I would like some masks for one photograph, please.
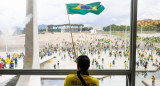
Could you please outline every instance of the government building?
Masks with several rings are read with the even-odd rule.
[[[149,19],[145,19],[143,20],[139,20],[137,21],[137,25],[141,25],[142,24],[144,26],[155,24],[160,24],[160,20],[155,20]]]

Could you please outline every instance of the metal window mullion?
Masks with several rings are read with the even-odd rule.
[[[0,74],[7,75],[65,75],[72,74],[76,74],[76,71],[78,70],[46,70],[32,69],[27,69],[29,70],[25,69],[23,70],[19,69],[21,70],[15,69],[17,70],[0,70]],[[89,74],[92,75],[130,75],[130,70],[89,70]]]
[[[130,35],[130,67],[131,75],[129,75],[129,86],[135,86],[135,69],[136,55],[136,41],[137,27],[137,0],[131,0],[131,23],[130,21],[131,25],[131,29],[130,32],[131,30]]]

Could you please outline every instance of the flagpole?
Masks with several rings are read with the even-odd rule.
[[[76,54],[75,48],[73,40],[72,31],[71,27],[70,20],[68,12],[67,5],[66,6],[67,11],[68,21],[69,23],[71,36],[73,48],[75,56],[75,59],[76,57],[77,59]]]

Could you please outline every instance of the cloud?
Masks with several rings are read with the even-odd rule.
[[[112,17],[112,21],[117,21],[119,19],[113,18]]]
[[[130,10],[131,4],[130,6],[131,0],[101,0],[101,3],[105,8],[105,10],[99,15],[97,15],[89,13],[85,15],[79,15],[77,14],[68,16],[70,17],[70,19],[71,23],[78,24],[84,24],[88,26],[106,26],[112,24],[116,24],[121,25],[119,24],[128,25],[130,24]],[[38,24],[64,24],[68,23],[67,13],[65,4],[68,3],[80,3],[85,4],[92,3],[93,1],[93,0],[50,0],[37,0],[37,19]],[[24,27],[25,24],[24,19],[25,21],[26,11],[26,0],[1,0],[0,7],[0,28],[11,28],[17,26]],[[160,1],[158,0],[139,0],[138,3],[138,20],[147,19],[160,19],[160,10]],[[100,0],[94,0],[94,3],[95,2]]]
[[[130,1],[128,0],[124,0],[126,1],[121,4],[118,4],[122,2],[119,0],[101,0],[102,3],[101,4],[105,6],[105,10],[99,15],[97,15],[89,13],[85,15],[81,15],[77,14],[73,15],[70,15],[70,19],[71,23],[78,23],[85,24],[91,26],[104,26],[115,23],[119,24],[120,23],[124,21],[112,21],[113,17],[114,18],[118,20],[123,16],[128,18],[129,21],[130,19]],[[65,0],[57,1],[53,2],[53,0],[39,0],[37,5],[38,7],[38,23],[41,24],[45,23],[48,24],[59,24],[68,23],[67,15],[66,10],[65,4],[68,3],[79,3],[86,4],[94,2],[90,0]],[[98,1],[100,0],[95,0],[95,2]]]
[[[160,1],[158,0],[139,0],[138,5],[138,13],[137,17],[138,15],[138,20],[149,19],[159,19],[160,21],[160,15],[159,17],[160,14],[160,10],[159,12],[160,8],[159,5],[160,7]]]
[[[0,25],[0,29],[7,28],[11,28],[17,26],[21,26],[23,23],[23,21],[25,17],[25,11],[26,9],[25,4],[26,6],[25,0],[1,0],[0,7],[0,13],[1,11],[0,16],[0,23],[1,21]]]

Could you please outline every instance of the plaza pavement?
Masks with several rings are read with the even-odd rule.
[[[152,86],[152,80],[151,79],[149,80],[142,80],[142,83],[146,86]],[[155,86],[160,86],[160,80],[155,80]]]

